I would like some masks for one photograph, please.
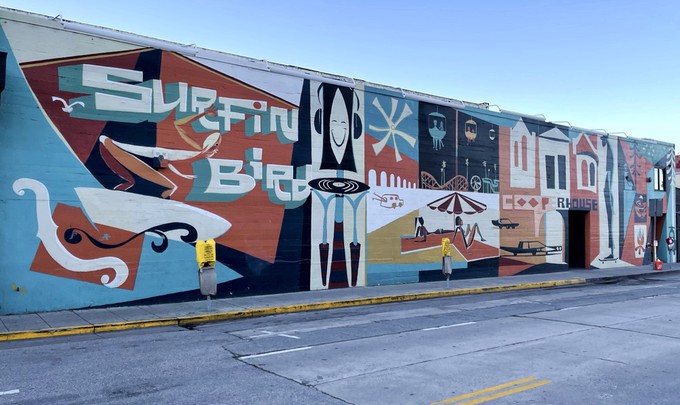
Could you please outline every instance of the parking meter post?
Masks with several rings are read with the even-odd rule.
[[[452,272],[451,259],[450,253],[451,254],[450,240],[447,238],[442,238],[442,272],[446,278],[447,282],[447,290],[449,287],[449,280]]]
[[[201,294],[206,296],[207,300],[207,310],[211,312],[211,296],[216,294],[216,287],[217,281],[215,265],[216,259],[215,241],[212,239],[204,241],[200,240],[196,242],[196,259],[198,263],[198,271],[199,287]]]

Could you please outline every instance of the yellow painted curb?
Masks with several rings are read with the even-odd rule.
[[[94,324],[94,333],[118,331],[156,327],[169,326],[177,326],[178,322],[176,318],[162,318],[162,319],[131,321],[127,321],[118,323],[102,324]]]
[[[178,317],[178,325],[186,326],[232,319],[244,318],[298,312],[367,305],[381,304],[456,296],[519,290],[545,288],[570,285],[583,284],[587,281],[581,277],[572,279],[498,286],[463,289],[447,290],[428,292],[354,299],[313,303],[239,310],[220,313]]]
[[[42,338],[74,335],[83,334],[94,333],[94,326],[90,325],[85,326],[78,326],[62,328],[54,328],[29,331],[24,331],[6,332],[0,333],[0,341],[5,341],[22,340]]]
[[[188,326],[233,319],[318,310],[409,301],[507,291],[544,288],[582,284],[587,283],[584,278],[574,278],[573,279],[475,288],[434,291],[419,293],[361,298],[333,301],[238,310],[226,312],[155,319],[78,326],[59,328],[53,328],[31,331],[0,332],[0,341],[10,341],[106,332],[166,326]]]

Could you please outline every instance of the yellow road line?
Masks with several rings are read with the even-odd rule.
[[[510,395],[552,383],[548,380],[541,380],[534,383],[499,392],[495,394],[475,399],[476,400],[462,402],[457,405],[473,405],[489,401],[495,399]]]
[[[465,394],[443,400],[431,404],[434,405],[448,404],[470,398],[477,397],[481,395],[501,390],[511,387],[520,385],[522,386],[508,390],[499,392],[488,396],[477,398],[471,401],[463,402],[459,402],[458,405],[471,405],[480,403],[530,389],[550,383],[550,380],[542,380],[528,385],[521,385],[527,383],[538,379],[535,377],[528,377],[491,387]]]

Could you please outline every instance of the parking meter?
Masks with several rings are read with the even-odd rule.
[[[215,241],[211,239],[205,241],[196,241],[196,258],[199,268],[198,272],[199,278],[199,286],[201,294],[209,297],[216,294],[216,286],[217,282],[216,278],[215,261],[216,263]]]
[[[447,282],[447,288],[449,283],[449,279],[452,272],[451,257],[451,251],[450,240],[447,238],[442,238],[442,272],[446,278]]]

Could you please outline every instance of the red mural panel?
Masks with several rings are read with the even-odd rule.
[[[388,182],[391,174],[395,179],[399,178],[402,182],[418,185],[418,162],[408,156],[402,155],[402,160],[396,164],[394,160],[394,153],[387,150],[389,146],[385,147],[385,151],[376,156],[370,147],[371,143],[367,141],[367,150],[365,163],[368,170],[375,170],[378,183],[380,183],[380,175],[383,171],[387,176]],[[397,185],[395,183],[394,187],[404,187],[403,184]],[[372,137],[366,137],[367,140],[374,141]],[[389,184],[377,184],[383,186],[389,186]]]
[[[135,234],[118,229],[99,224],[92,225],[80,208],[58,203],[51,218],[57,226],[57,239],[70,255],[75,256],[79,261],[86,260],[96,260],[105,257],[115,257],[124,262],[128,270],[127,278],[118,288],[130,290],[134,289],[144,237],[133,238]],[[78,280],[101,285],[103,277],[111,280],[115,278],[114,268],[104,268],[98,271],[86,271],[81,272],[63,267],[52,258],[43,243],[41,243],[31,266],[32,271]],[[130,239],[134,238],[118,247],[112,246]],[[93,237],[94,241],[88,238],[87,236]],[[102,244],[96,244],[97,240]]]

